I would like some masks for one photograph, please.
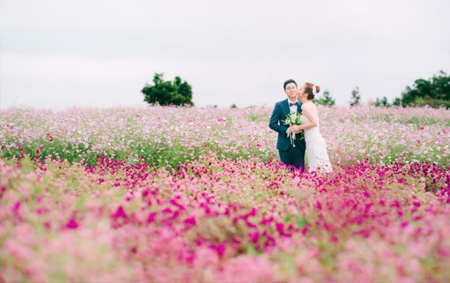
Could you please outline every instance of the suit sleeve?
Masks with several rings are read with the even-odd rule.
[[[281,113],[282,113],[279,105],[277,104],[276,104],[271,116],[269,124],[269,127],[273,130],[280,133],[286,133],[286,132],[289,127],[290,126],[284,125],[280,125],[279,122],[282,123],[281,120]]]

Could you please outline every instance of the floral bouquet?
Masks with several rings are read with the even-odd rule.
[[[297,125],[301,125],[301,121],[300,119],[301,115],[299,112],[295,111],[296,112],[291,112],[287,115],[286,120],[282,121],[285,125],[290,125],[288,126]],[[291,141],[291,143],[295,148],[294,141],[296,140],[296,136],[298,136],[294,133],[287,133],[287,134]],[[302,130],[298,135],[299,135],[299,140],[300,140],[304,139],[303,132]]]

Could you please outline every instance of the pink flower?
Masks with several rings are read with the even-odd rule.
[[[70,229],[74,229],[78,228],[79,225],[78,224],[76,220],[72,219],[66,224],[66,228]]]
[[[147,221],[149,223],[153,222],[156,218],[156,213],[152,213],[148,216]]]
[[[191,217],[184,220],[185,225],[186,224],[189,224],[196,225],[196,220],[194,216]]]

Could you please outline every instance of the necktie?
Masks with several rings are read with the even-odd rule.
[[[294,103],[289,103],[290,108],[291,107],[295,105],[296,106],[298,106],[298,103],[296,102]]]

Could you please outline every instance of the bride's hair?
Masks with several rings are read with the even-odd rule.
[[[309,94],[308,95],[307,99],[309,100],[313,100],[315,96],[315,93],[319,93],[320,91],[320,86],[314,84],[310,82],[306,82],[305,85],[305,92]],[[315,88],[315,92],[313,92],[313,88]]]

